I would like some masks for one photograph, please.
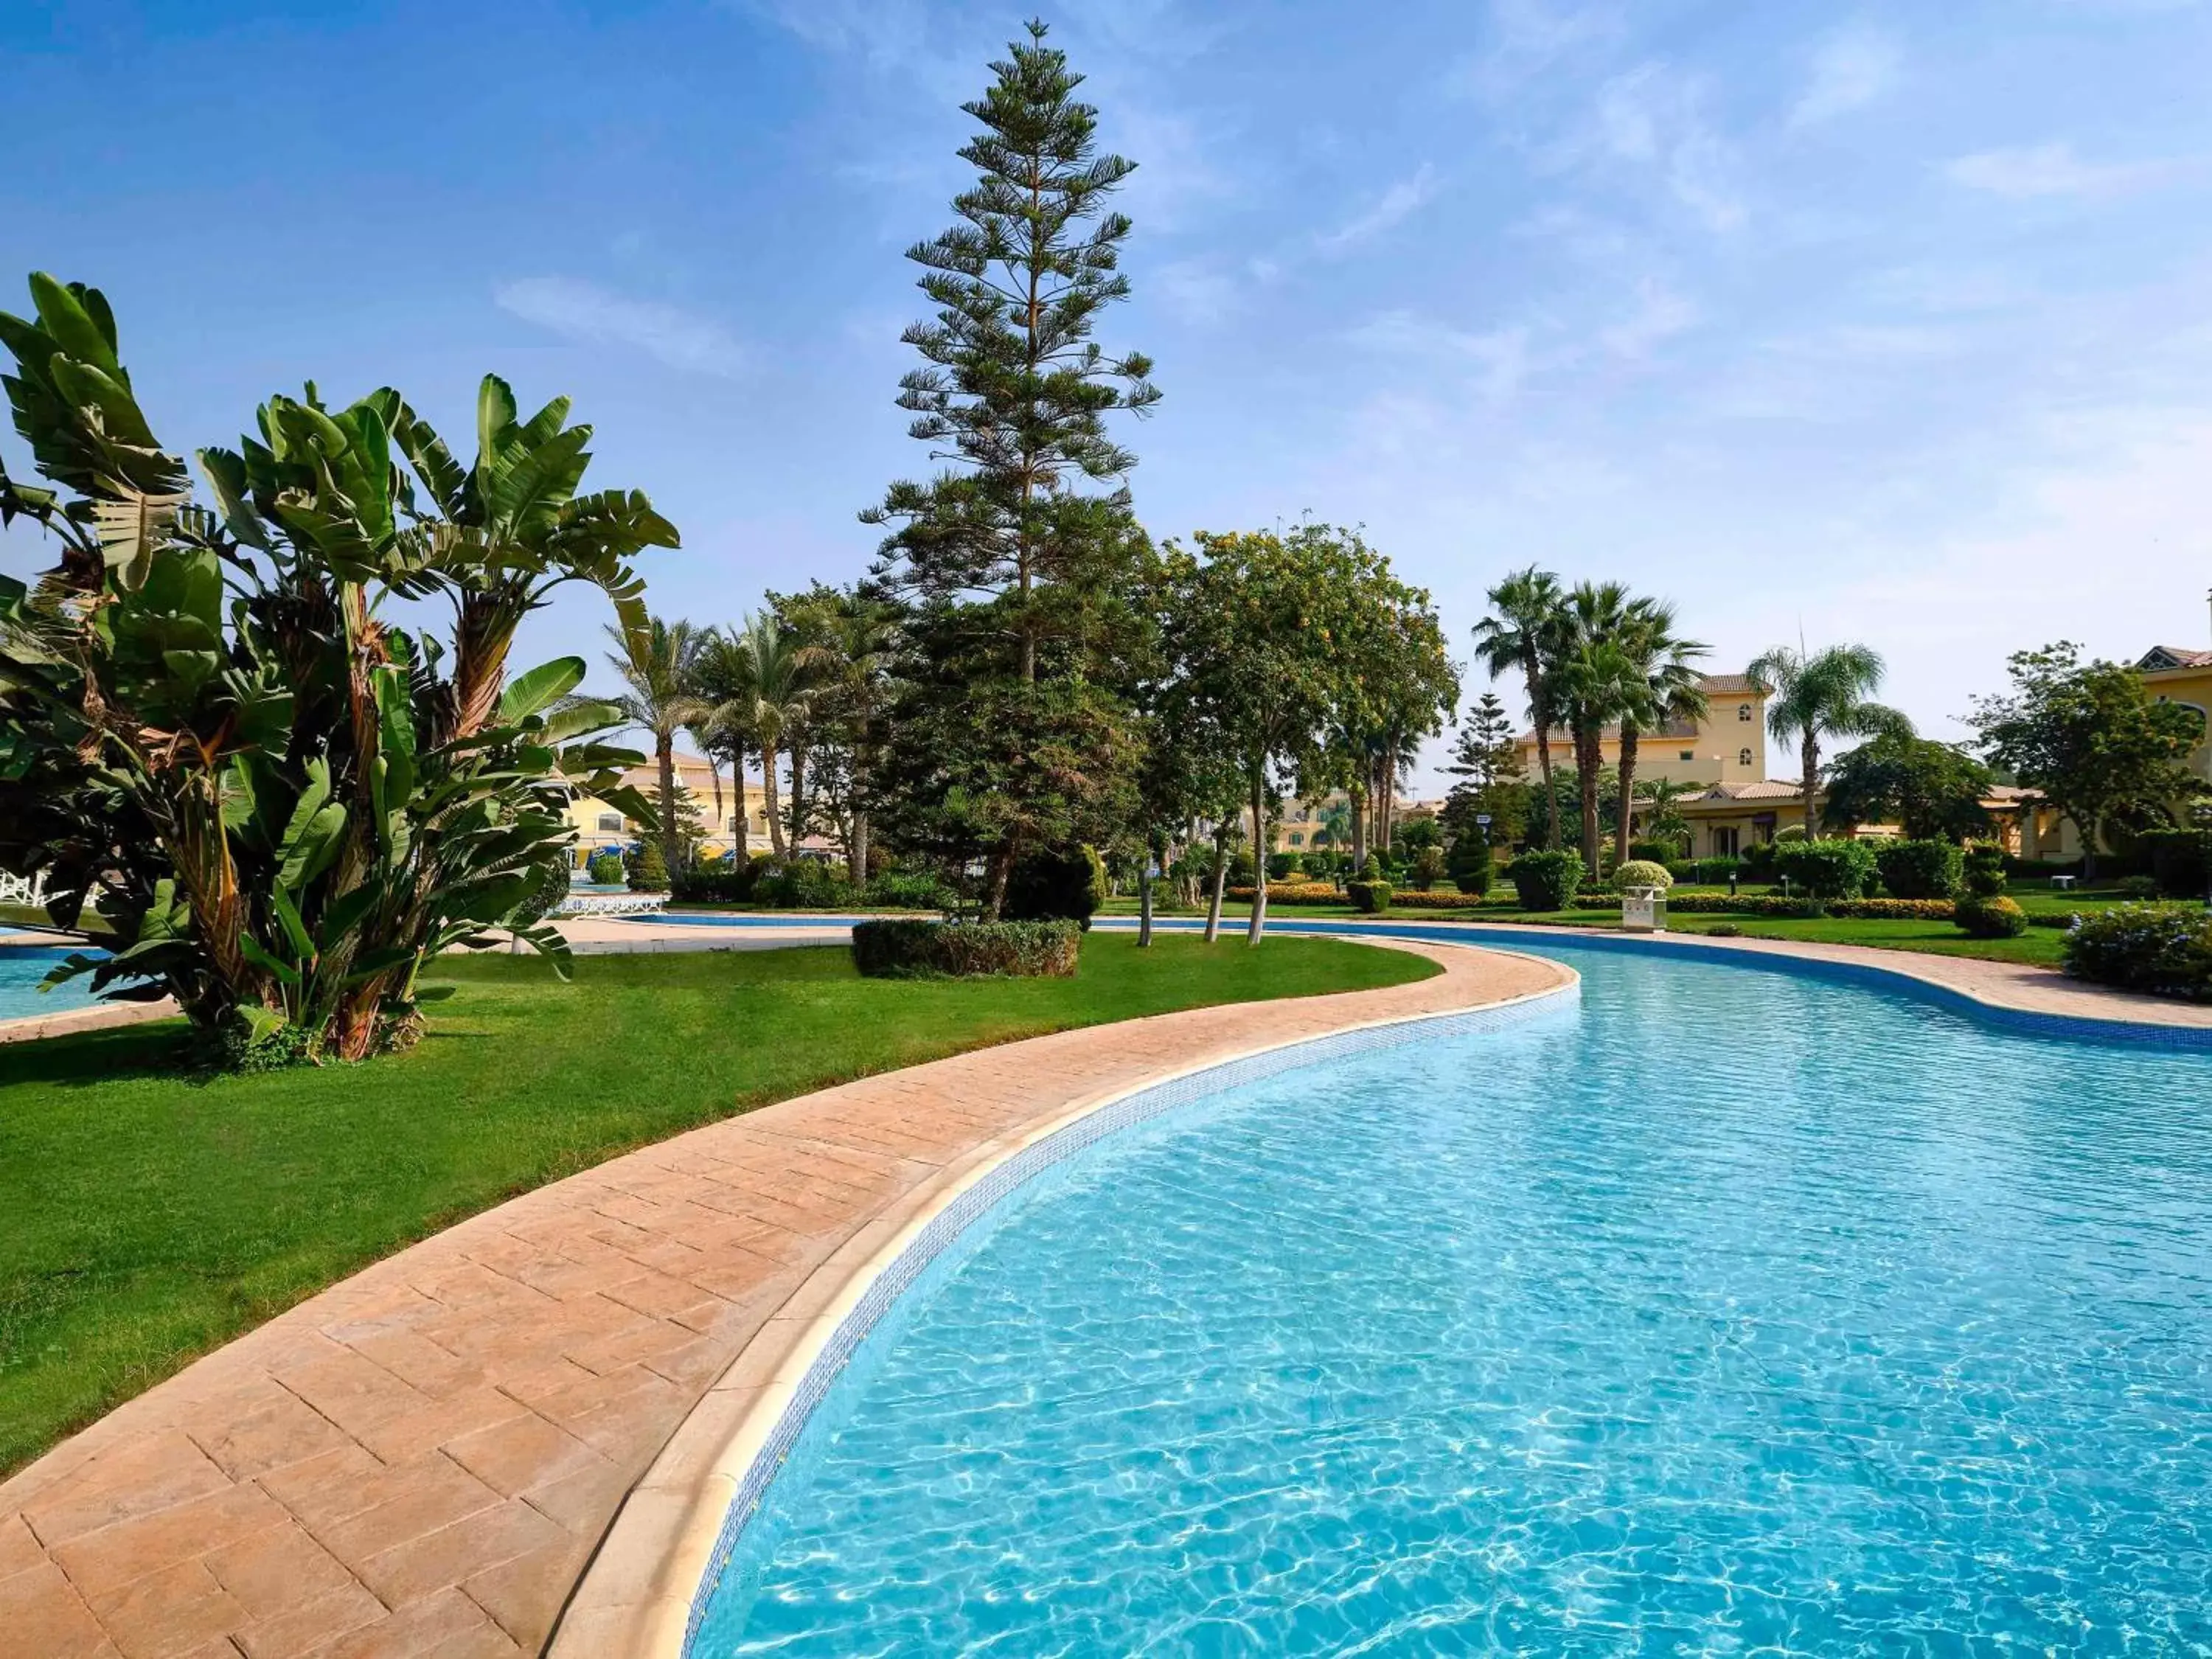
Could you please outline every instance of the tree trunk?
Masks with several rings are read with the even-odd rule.
[[[724,801],[718,761],[709,749],[704,755],[709,768],[714,809],[714,816],[718,824],[724,823],[723,814]]]
[[[773,854],[780,860],[787,857],[776,773],[778,750],[773,744],[763,743],[762,749],[765,815]]]
[[[2086,882],[2094,880],[2097,873],[2097,860],[2101,823],[2100,819],[2085,819],[2075,814],[2075,821],[2082,842],[2083,856],[2082,879]]]
[[[792,854],[796,856],[804,836],[806,817],[805,797],[805,750],[803,744],[794,741],[790,748],[791,791],[789,807],[788,840]]]
[[[1818,832],[1814,799],[1819,780],[1819,753],[1816,736],[1808,729],[1804,737],[1802,747],[1803,811],[1805,830],[1808,840],[1816,837]]]
[[[1140,854],[1139,880],[1140,922],[1138,942],[1139,948],[1149,948],[1152,942],[1153,889],[1152,870],[1154,849],[1149,840]]]
[[[854,884],[865,883],[867,878],[867,865],[869,833],[868,817],[865,809],[855,807],[851,813],[851,830],[848,848],[849,872]]]
[[[1363,872],[1367,854],[1368,834],[1365,809],[1365,795],[1364,787],[1350,791],[1350,810],[1352,861],[1352,877],[1357,878]]]
[[[982,896],[981,921],[997,921],[1000,916],[1012,869],[1018,856],[1018,847],[1011,839],[994,850],[987,866],[985,890]]]
[[[745,756],[743,744],[733,745],[732,754],[733,859],[741,866],[749,860],[749,806],[746,786],[743,775]]]
[[[1633,781],[1638,761],[1639,734],[1634,728],[1624,724],[1620,738],[1618,822],[1616,832],[1616,867],[1628,861],[1633,823]]]
[[[1554,770],[1549,746],[1550,724],[1543,712],[1542,684],[1540,667],[1532,651],[1522,665],[1531,709],[1532,724],[1536,740],[1540,771],[1547,811],[1546,849],[1558,852],[1562,847],[1562,830],[1554,787]]]
[[[1596,881],[1601,866],[1600,849],[1599,775],[1601,766],[1601,745],[1595,734],[1579,732],[1576,733],[1577,764],[1582,818],[1582,852],[1587,868],[1589,880]]]
[[[1217,941],[1222,910],[1226,876],[1229,863],[1228,838],[1225,826],[1217,826],[1214,840],[1214,867],[1211,887],[1208,914],[1204,936],[1205,942],[1210,945]]]
[[[672,754],[672,733],[657,733],[655,751],[659,768],[659,836],[665,864],[672,880],[680,867],[678,851],[681,841],[677,811],[676,776]]]
[[[1248,930],[1248,944],[1256,945],[1262,940],[1267,893],[1264,783],[1255,778],[1253,787],[1252,804],[1255,875],[1255,893]]]

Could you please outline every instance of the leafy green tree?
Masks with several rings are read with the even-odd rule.
[[[685,621],[654,618],[636,633],[611,626],[606,631],[618,649],[606,657],[625,689],[611,701],[628,723],[650,734],[656,768],[656,830],[664,867],[671,872],[688,866],[682,816],[684,798],[678,788],[673,756],[676,732],[705,719],[709,707],[697,696],[696,675],[705,631]]]
[[[1364,860],[1369,837],[1363,834],[1362,806],[1369,809],[1374,844],[1386,850],[1393,844],[1397,781],[1419,756],[1422,741],[1441,731],[1445,719],[1455,708],[1459,692],[1458,670],[1449,659],[1440,623],[1425,592],[1407,586],[1389,575],[1386,562],[1359,586],[1357,625],[1338,636],[1340,690],[1331,738],[1334,773],[1351,787],[1354,854]]]
[[[1134,164],[1097,148],[1097,111],[1074,96],[1081,81],[1035,22],[999,63],[983,98],[963,106],[981,129],[960,154],[978,176],[952,203],[958,223],[909,251],[935,314],[904,334],[925,362],[903,379],[899,403],[915,416],[909,430],[950,466],[929,482],[898,482],[863,520],[890,527],[876,573],[886,592],[909,605],[884,775],[901,839],[956,868],[982,860],[981,912],[996,916],[1015,860],[1026,849],[1110,840],[1139,754],[1127,703],[1129,635],[1142,625],[1131,598],[1146,545],[1124,481],[1134,459],[1109,435],[1108,416],[1146,411],[1158,397],[1141,354],[1108,355],[1093,337],[1099,315],[1129,293],[1118,264],[1131,222],[1108,203]]]
[[[1680,811],[1679,802],[1703,793],[1698,786],[1659,778],[1638,781],[1634,791],[1634,800],[1647,810],[1643,814],[1642,826],[1644,835],[1654,840],[1674,842],[1686,848],[1692,835],[1688,819]]]
[[[1863,645],[1840,644],[1810,653],[1784,646],[1773,647],[1753,660],[1747,673],[1753,684],[1769,696],[1768,728],[1778,741],[1799,744],[1805,834],[1814,838],[1818,829],[1816,799],[1821,782],[1820,744],[1833,737],[1870,737],[1887,732],[1911,734],[1911,722],[1899,711],[1872,701],[1882,681],[1886,666],[1878,652]]]
[[[1492,613],[1478,623],[1474,633],[1478,659],[1493,679],[1503,673],[1517,671],[1523,678],[1536,742],[1541,799],[1553,798],[1550,734],[1560,720],[1549,668],[1560,655],[1567,625],[1565,593],[1557,576],[1532,566],[1508,577],[1487,593]],[[1551,814],[1544,827],[1546,846],[1556,850],[1561,842],[1559,816]]]
[[[2108,827],[2170,818],[2175,806],[2203,789],[2183,766],[2202,733],[2196,714],[2182,707],[2154,701],[2138,673],[2124,665],[2100,659],[2083,663],[2077,645],[2063,641],[2038,651],[2018,652],[2008,660],[2013,684],[2009,695],[1976,699],[1972,719],[1984,751],[1992,763],[2008,769],[2077,825],[2084,847],[2085,872],[2094,876],[2098,849]]]
[[[1987,814],[1982,805],[1994,782],[1990,770],[1959,745],[1888,732],[1840,756],[1830,769],[1822,822],[1830,828],[1847,829],[1870,823],[1899,823],[1907,840],[1963,842],[1988,830]]]
[[[1445,770],[1459,780],[1449,792],[1442,817],[1444,830],[1455,844],[1462,836],[1480,836],[1487,846],[1513,844],[1523,836],[1528,815],[1528,789],[1515,731],[1504,704],[1492,690],[1485,692],[1462,726]],[[1492,820],[1486,827],[1476,822],[1483,816]]]
[[[1632,601],[1621,634],[1630,672],[1622,688],[1619,720],[1619,783],[1615,855],[1616,866],[1627,862],[1634,817],[1636,773],[1641,732],[1698,720],[1707,713],[1707,699],[1694,660],[1709,653],[1709,646],[1680,638],[1675,632],[1674,606],[1655,599]]]
[[[817,582],[801,596],[771,596],[771,604],[803,643],[806,667],[815,684],[805,725],[817,766],[817,787],[841,823],[849,872],[856,882],[866,880],[871,836],[870,809],[893,690],[892,671],[899,643],[901,617],[898,609],[865,586],[838,590]],[[801,763],[793,749],[794,797],[799,793]]]
[[[62,563],[33,586],[0,580],[0,868],[43,876],[57,921],[106,931],[112,954],[70,963],[110,995],[174,995],[203,1035],[233,1055],[364,1057],[418,1032],[416,976],[430,955],[504,924],[561,963],[566,944],[530,911],[573,841],[565,811],[573,792],[593,793],[649,821],[652,808],[618,779],[635,755],[592,740],[620,721],[611,705],[568,700],[585,664],[567,657],[510,678],[505,670],[514,624],[567,580],[597,581],[634,620],[639,586],[625,560],[645,545],[675,545],[676,532],[636,494],[576,495],[589,428],[565,427],[565,400],[520,422],[504,382],[483,382],[475,466],[462,469],[434,432],[389,388],[334,411],[316,396],[270,398],[240,449],[201,452],[216,509],[193,503],[184,462],[159,445],[120,362],[114,318],[98,291],[33,276],[34,321],[0,313],[0,340],[16,363],[5,388],[44,484],[0,478],[0,523],[23,517],[61,543]],[[458,619],[449,641],[398,625],[388,600],[444,600]]]

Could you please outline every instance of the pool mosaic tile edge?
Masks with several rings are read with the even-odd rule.
[[[1580,1000],[1579,976],[1551,989],[1489,1006],[1375,1023],[1269,1048],[1163,1079],[1089,1108],[1000,1161],[953,1195],[925,1222],[887,1266],[874,1274],[819,1348],[737,1482],[704,1572],[692,1593],[680,1651],[688,1656],[710,1601],[747,1527],[813,1413],[867,1336],[900,1296],[969,1227],[1023,1185],[1047,1170],[1114,1133],[1227,1090],[1310,1065],[1437,1037],[1493,1031],[1571,1009]]]

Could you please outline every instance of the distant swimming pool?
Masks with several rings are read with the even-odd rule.
[[[1898,993],[1691,958],[1515,939],[1583,972],[1580,1012],[1312,1066],[1219,1094],[1103,1140],[1034,1179],[964,1234],[890,1310],[819,1406],[714,1589],[690,1648],[696,1655],[1224,1655],[2200,1650],[2212,1624],[2212,1052],[2008,1030]]]
[[[662,927],[675,925],[706,927],[841,928],[848,932],[857,917],[799,913],[690,913],[669,911],[617,917],[610,919]]]
[[[73,953],[70,948],[63,947],[0,945],[0,1020],[53,1013],[89,1005],[94,1000],[88,990],[88,978],[76,978],[44,994],[37,988],[47,973]]]

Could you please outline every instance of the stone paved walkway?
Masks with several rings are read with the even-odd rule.
[[[732,1359],[828,1256],[983,1143],[1163,1074],[1358,1024],[1480,1006],[1555,985],[1561,970],[1532,959],[1449,947],[1411,946],[1446,967],[1437,978],[1377,991],[1199,1011],[1038,1038],[859,1081],[710,1125],[524,1196],[376,1265],[188,1367],[0,1485],[0,1653],[10,1659],[453,1659],[536,1652],[623,1497]]]

